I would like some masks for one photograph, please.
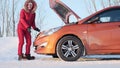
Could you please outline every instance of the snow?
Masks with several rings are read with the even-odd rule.
[[[26,60],[18,61],[17,58],[17,50],[18,38],[16,37],[2,37],[4,38],[0,38],[0,68],[120,68],[120,60],[115,59],[111,60],[103,60],[95,59],[90,57],[90,59],[88,58],[84,59],[84,58],[77,60],[79,61],[69,62],[63,61],[58,58],[53,58],[50,56],[43,55],[39,55],[35,53],[34,54],[34,50],[32,46],[31,49],[32,47],[31,51],[32,55],[36,56],[36,59],[34,60]],[[94,57],[96,57],[95,55]]]

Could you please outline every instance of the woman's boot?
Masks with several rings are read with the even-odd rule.
[[[26,54],[26,58],[29,60],[34,60],[35,58],[36,57],[29,55],[31,54]]]
[[[25,54],[20,55],[18,56],[18,60],[26,59],[27,58],[23,55]]]

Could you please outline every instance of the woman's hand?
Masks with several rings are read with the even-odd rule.
[[[27,30],[30,34],[31,33],[31,29],[32,28],[28,27]]]
[[[35,32],[36,31],[40,32],[40,29],[39,28],[35,28]]]

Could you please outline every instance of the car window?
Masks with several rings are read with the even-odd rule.
[[[105,11],[99,14],[98,14],[91,18],[86,22],[84,23],[105,23],[116,22],[120,22],[120,9],[110,9],[112,10]]]
[[[103,13],[99,15],[99,18],[100,22],[116,22],[120,21],[120,8],[119,10],[117,9],[113,9],[115,10],[110,10]]]

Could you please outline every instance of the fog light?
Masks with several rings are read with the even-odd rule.
[[[40,47],[46,47],[48,43],[46,42],[45,42],[41,44]]]

